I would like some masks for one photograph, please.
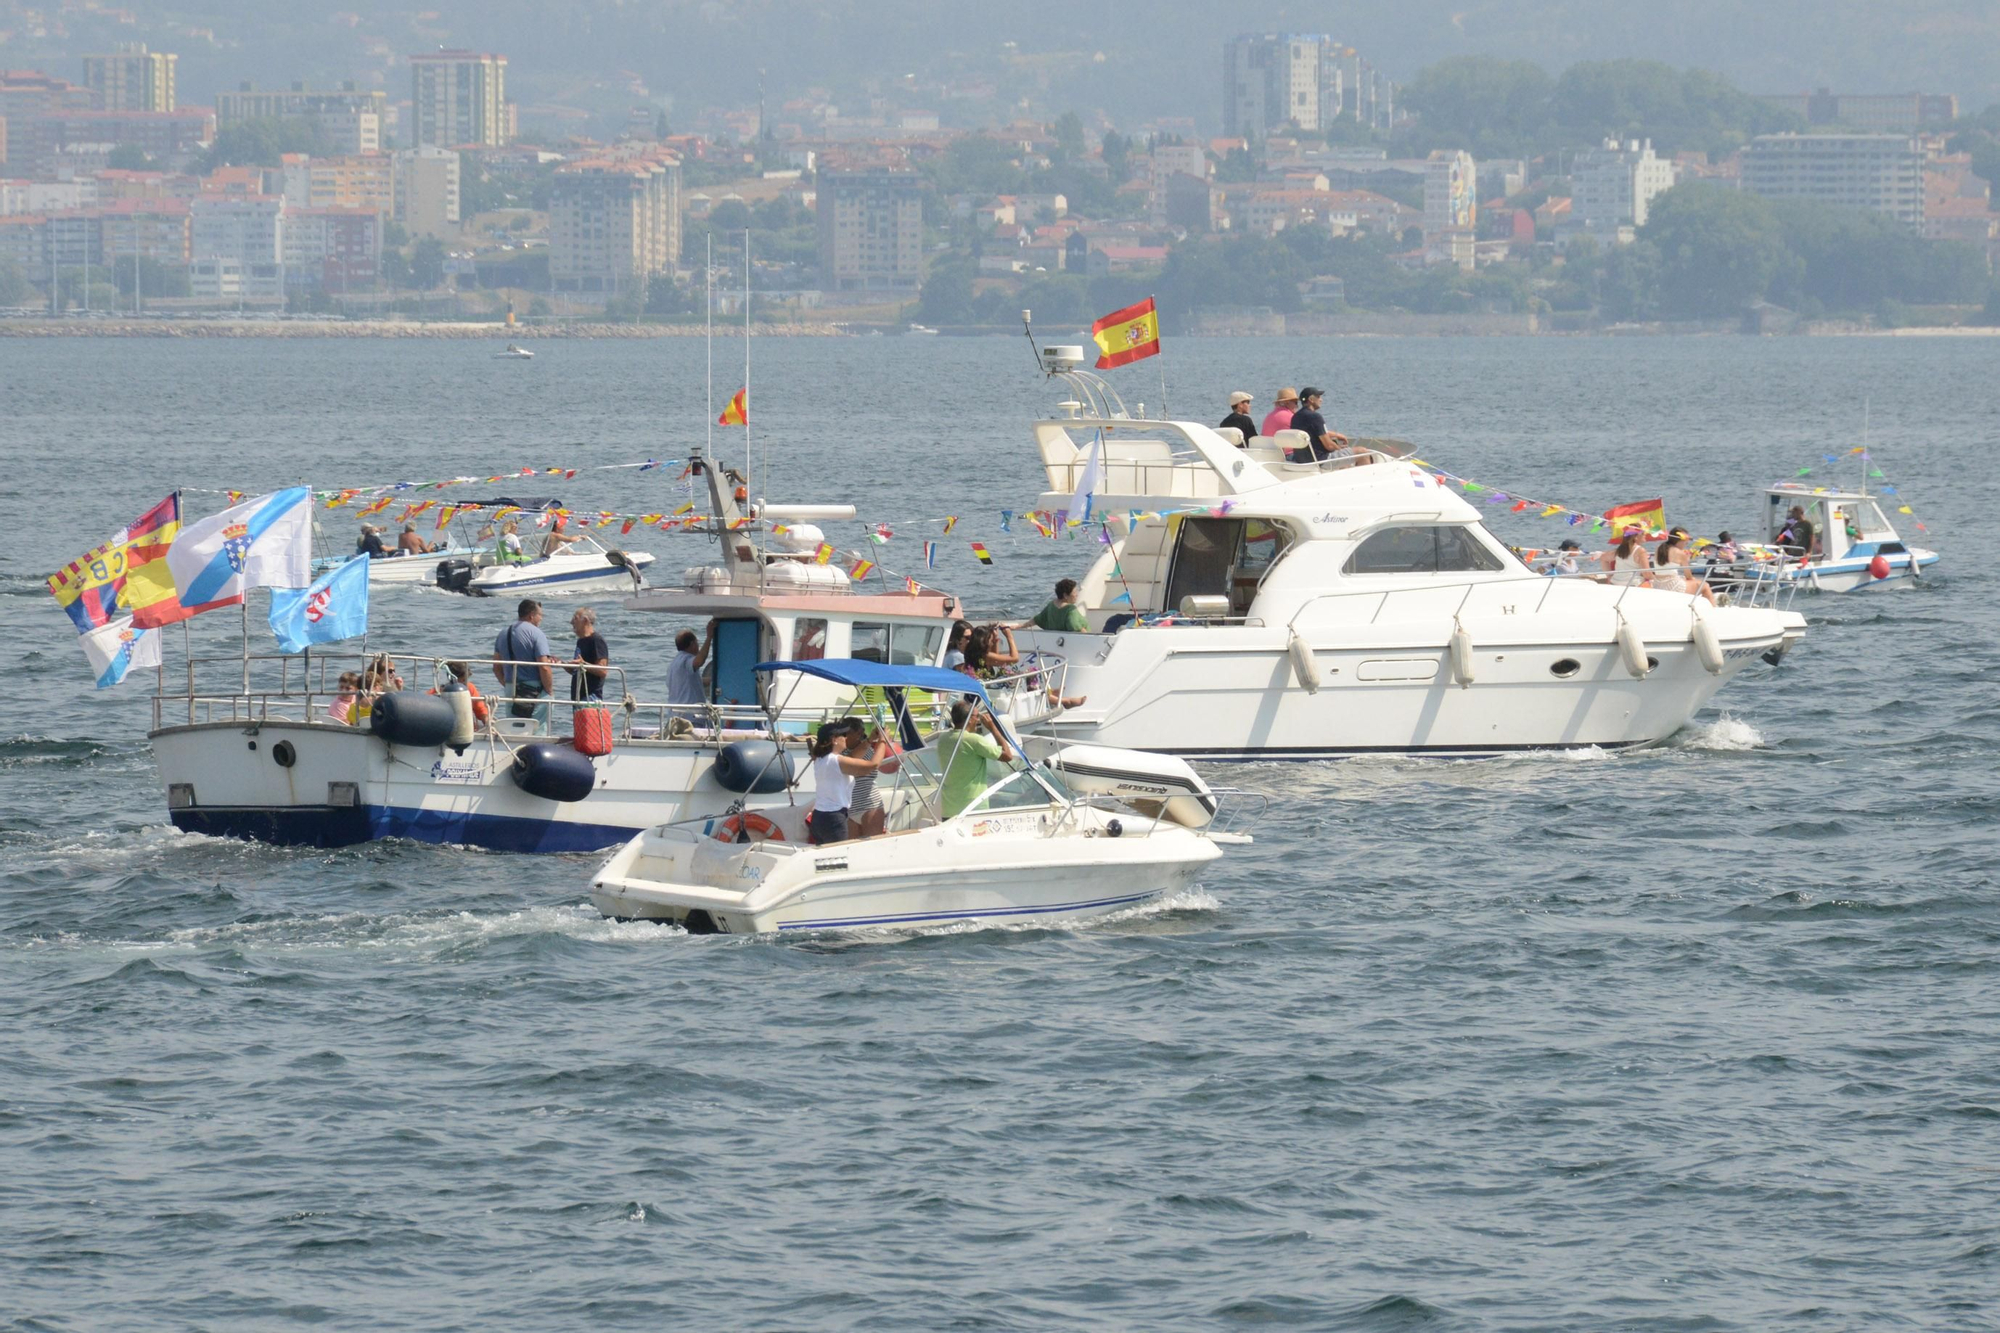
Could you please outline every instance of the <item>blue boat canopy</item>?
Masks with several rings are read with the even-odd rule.
[[[924,665],[885,664],[861,659],[818,659],[806,661],[771,661],[758,664],[754,669],[759,672],[792,671],[855,687],[910,688],[977,696],[983,700],[987,697],[980,681],[959,671]]]

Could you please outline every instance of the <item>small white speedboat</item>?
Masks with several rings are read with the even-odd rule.
[[[807,841],[807,808],[801,803],[654,827],[631,840],[593,877],[592,902],[608,918],[668,921],[695,933],[755,933],[1066,921],[1132,908],[1179,891],[1229,843],[1249,839],[1213,827],[1218,795],[1178,758],[1079,746],[1074,764],[1027,758],[1003,727],[1013,758],[987,761],[984,788],[960,809],[951,808],[936,760],[937,745],[920,742],[902,703],[890,720],[905,737],[899,770],[876,780],[887,815],[883,834],[819,847]],[[801,674],[853,687],[971,697],[991,713],[985,691],[972,677],[934,667],[893,665],[850,659],[760,663],[758,672]]]
[[[518,360],[529,360],[534,358],[535,354],[530,350],[521,347],[510,342],[504,350],[493,354],[493,359]]]
[[[441,589],[479,596],[512,596],[526,593],[635,592],[644,587],[643,571],[656,558],[649,552],[607,548],[587,530],[579,530],[575,541],[550,554],[509,561],[499,548],[483,548],[468,558],[445,559],[434,564],[436,583]],[[525,502],[506,500],[527,513],[561,508],[559,500],[535,499]],[[524,535],[525,545],[546,547],[548,536],[540,531]]]

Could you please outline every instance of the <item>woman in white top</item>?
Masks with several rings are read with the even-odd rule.
[[[1639,530],[1635,528],[1627,531],[1616,546],[1603,557],[1604,565],[1610,572],[1609,583],[1622,586],[1643,586],[1648,583],[1649,559],[1640,539]]]
[[[1655,589],[1669,592],[1699,594],[1714,605],[1714,596],[1708,583],[1692,574],[1690,563],[1691,557],[1685,546],[1688,537],[1683,530],[1676,529],[1658,549],[1652,585]]]
[[[863,730],[859,719],[845,719],[822,724],[810,748],[814,781],[814,805],[808,816],[809,840],[818,846],[845,841],[849,838],[848,819],[856,775],[876,773],[882,766],[878,759],[860,757],[846,752],[852,734]]]

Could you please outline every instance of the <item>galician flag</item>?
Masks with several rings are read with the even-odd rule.
[[[302,588],[310,583],[310,491],[303,485],[247,501],[195,523],[185,525],[168,552],[167,561],[181,605],[193,614],[238,602],[247,589],[257,587]]]
[[[1080,523],[1090,519],[1095,491],[1102,486],[1104,476],[1102,458],[1103,435],[1101,429],[1096,434],[1086,456],[1085,463],[1068,506],[1069,521]]]
[[[311,644],[331,642],[365,634],[368,626],[369,572],[372,560],[358,555],[329,571],[305,589],[273,588],[268,621],[282,653],[299,653]]]
[[[1154,299],[1149,297],[1140,302],[1100,318],[1092,325],[1091,334],[1100,351],[1096,369],[1114,368],[1160,353],[1160,332]]]
[[[97,689],[108,688],[121,682],[133,668],[157,668],[161,663],[161,630],[136,627],[128,614],[82,634],[80,640],[96,680]]]

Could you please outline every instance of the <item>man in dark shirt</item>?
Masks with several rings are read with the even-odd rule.
[[[361,530],[362,534],[357,544],[357,553],[365,555],[371,559],[380,559],[386,555],[386,550],[379,534],[380,530],[372,524],[363,524]]]
[[[1241,443],[1245,444],[1258,434],[1257,424],[1248,413],[1248,408],[1253,400],[1251,395],[1243,391],[1236,391],[1230,395],[1228,415],[1220,422],[1220,428],[1236,428],[1241,434]]]
[[[1336,451],[1348,446],[1348,438],[1328,430],[1320,410],[1324,391],[1314,387],[1306,387],[1300,394],[1301,406],[1292,419],[1291,429],[1305,432],[1309,442],[1308,448],[1295,451],[1291,459],[1295,462],[1315,462],[1333,456]]]
[[[576,653],[568,669],[571,676],[571,700],[602,700],[609,659],[607,641],[597,632],[594,612],[588,607],[578,609],[572,616],[572,628],[576,635]]]
[[[1794,505],[1789,512],[1787,522],[1778,537],[1778,544],[1796,549],[1801,557],[1811,556],[1815,533],[1814,525],[1807,519],[1802,506]]]

